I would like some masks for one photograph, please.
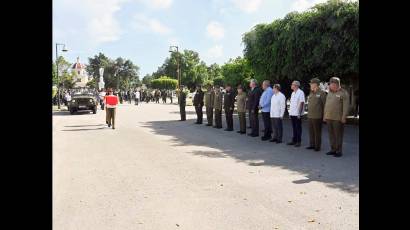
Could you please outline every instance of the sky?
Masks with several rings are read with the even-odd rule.
[[[205,61],[207,65],[214,63],[222,64],[233,58],[243,55],[242,35],[251,30],[254,25],[261,23],[269,23],[278,18],[282,18],[288,13],[294,11],[303,11],[318,3],[325,2],[325,0],[53,0],[53,61],[55,57],[55,43],[65,43],[69,52],[61,52],[62,46],[58,47],[59,54],[73,64],[78,56],[81,62],[87,64],[89,58],[101,52],[113,59],[120,57],[130,60],[140,67],[140,78],[157,70],[169,55],[169,46],[178,44],[179,50],[190,49],[198,52],[201,59]]]

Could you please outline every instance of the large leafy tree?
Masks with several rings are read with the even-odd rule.
[[[152,88],[163,89],[171,90],[175,90],[177,86],[178,82],[176,79],[173,79],[166,76],[160,76],[162,77],[152,80],[151,84]]]
[[[57,85],[58,82],[61,89],[62,87],[67,88],[72,88],[74,84],[73,78],[74,74],[71,70],[70,72],[71,65],[72,64],[65,60],[63,56],[59,56],[56,61],[56,62],[57,63],[53,62],[52,67],[52,81],[53,85]],[[57,64],[58,66],[58,76],[57,73]]]
[[[101,53],[89,59],[89,64],[87,67],[87,71],[90,76],[93,76],[93,80],[89,84],[91,87],[96,86],[96,82],[98,82],[99,76],[99,68],[104,67],[104,77],[105,87],[117,88],[118,82],[120,89],[125,90],[132,88],[141,84],[139,77],[139,67],[130,60],[119,57],[117,59],[113,60]]]
[[[246,88],[249,82],[249,81],[253,76],[254,75],[252,70],[248,62],[245,58],[239,57],[235,58],[237,59],[231,59],[221,67],[221,71],[223,78],[224,85],[225,84],[229,84],[233,87],[235,87],[240,84]]]
[[[296,79],[302,81],[302,85],[307,85],[308,80],[313,77],[317,77],[323,80],[327,80],[334,75],[341,77],[344,82],[354,81],[359,75],[359,35],[358,31],[359,21],[359,3],[336,0],[332,0],[325,3],[316,5],[309,10],[301,13],[293,12],[280,19],[276,20],[269,24],[259,24],[250,31],[244,34],[243,41],[245,45],[244,56],[248,60],[258,80],[269,79],[275,82],[287,84]]]

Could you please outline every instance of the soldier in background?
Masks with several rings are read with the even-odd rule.
[[[323,113],[326,100],[326,93],[320,89],[319,84],[320,84],[320,80],[316,78],[312,78],[310,82],[310,89],[311,91],[308,97],[308,117],[310,144],[306,149],[313,149],[316,151],[320,151],[321,147],[321,136],[323,117]]]
[[[237,133],[244,134],[246,133],[246,116],[245,118],[246,112],[246,106],[245,108],[246,103],[246,99],[247,95],[246,94],[243,90],[243,88],[240,84],[237,89],[238,91],[238,93],[236,97],[237,105],[237,110],[239,119],[240,129]]]
[[[328,126],[329,138],[331,146],[331,151],[326,154],[329,155],[333,155],[336,157],[342,157],[342,149],[344,130],[344,126],[346,122],[346,118],[348,114],[349,106],[349,95],[346,90],[340,87],[340,79],[336,77],[332,77],[329,82],[329,91],[327,95],[324,110],[324,116],[323,120],[327,123]]]
[[[226,120],[227,128],[224,130],[227,131],[233,131],[233,116],[235,97],[231,87],[229,84],[227,84],[224,96],[224,103],[223,101],[224,107]]]
[[[259,107],[258,109],[260,99],[262,92],[262,91],[258,85],[257,86],[257,82],[255,79],[251,79],[250,84],[251,91],[250,93],[248,103],[249,101],[249,107],[251,110],[249,115],[251,119],[251,126],[252,130],[250,134],[247,135],[253,137],[258,137],[259,135],[259,120],[258,116],[259,112]]]
[[[200,85],[199,84],[196,88],[196,92],[193,101],[193,105],[194,105],[197,116],[197,121],[194,123],[197,124],[202,124],[203,118],[203,116],[204,94],[202,90]]]
[[[213,120],[213,105],[215,94],[215,93],[211,85],[209,84],[207,87],[207,91],[204,96],[206,110],[207,118],[207,125],[205,126],[212,126]]]
[[[180,109],[180,113],[181,119],[180,121],[185,121],[186,119],[186,110],[185,112],[186,100],[187,93],[184,89],[184,86],[182,85],[180,85],[180,89],[178,101]]]
[[[216,85],[215,88],[215,94],[213,103],[213,107],[215,110],[215,124],[214,128],[218,128],[218,129],[222,128],[222,113],[221,115],[222,109],[222,94],[218,85]]]

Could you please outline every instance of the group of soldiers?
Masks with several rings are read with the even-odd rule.
[[[169,97],[171,105],[173,102],[173,95],[171,91],[167,90],[164,90],[154,89],[152,90],[144,90],[141,92],[142,96],[142,101],[144,101],[147,103],[149,103],[151,101],[156,103],[160,103],[160,98],[164,104],[167,103],[167,98]]]
[[[255,137],[259,137],[259,110],[261,110],[264,126],[262,141],[268,141],[278,143],[282,143],[283,130],[283,119],[287,105],[286,104],[286,98],[282,92],[280,84],[275,84],[271,87],[270,81],[265,80],[260,88],[256,80],[252,79],[249,84],[250,90],[247,94],[244,88],[240,84],[237,88],[237,93],[234,92],[231,85],[227,84],[223,93],[219,85],[212,86],[207,84],[206,88],[206,92],[203,92],[202,87],[198,85],[193,99],[193,103],[197,116],[196,124],[202,124],[203,120],[203,106],[205,106],[207,118],[207,122],[206,126],[212,126],[218,129],[222,129],[222,109],[225,113],[226,123],[227,128],[224,131],[233,131],[233,115],[236,101],[236,106],[239,119],[240,129],[237,133],[246,134],[246,111],[248,114],[251,132],[247,136]],[[322,124],[327,123],[331,150],[325,154],[337,157],[342,157],[342,150],[344,127],[349,109],[349,95],[345,89],[341,88],[340,79],[336,77],[332,77],[329,81],[329,92],[325,92],[319,86],[320,80],[316,78],[311,79],[310,84],[310,93],[307,100],[308,114],[307,113],[309,132],[309,145],[305,149],[311,149],[315,151],[321,151]],[[305,112],[305,94],[300,88],[300,81],[293,81],[291,85],[292,93],[290,98],[289,115],[292,123],[293,139],[286,144],[301,147],[302,121],[302,117]],[[187,91],[181,84],[179,94],[179,101],[181,121],[186,121],[186,114],[185,110]]]

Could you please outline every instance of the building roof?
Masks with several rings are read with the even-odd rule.
[[[77,57],[77,62],[73,64],[72,69],[84,69],[86,66],[83,64],[79,62],[79,57]]]

